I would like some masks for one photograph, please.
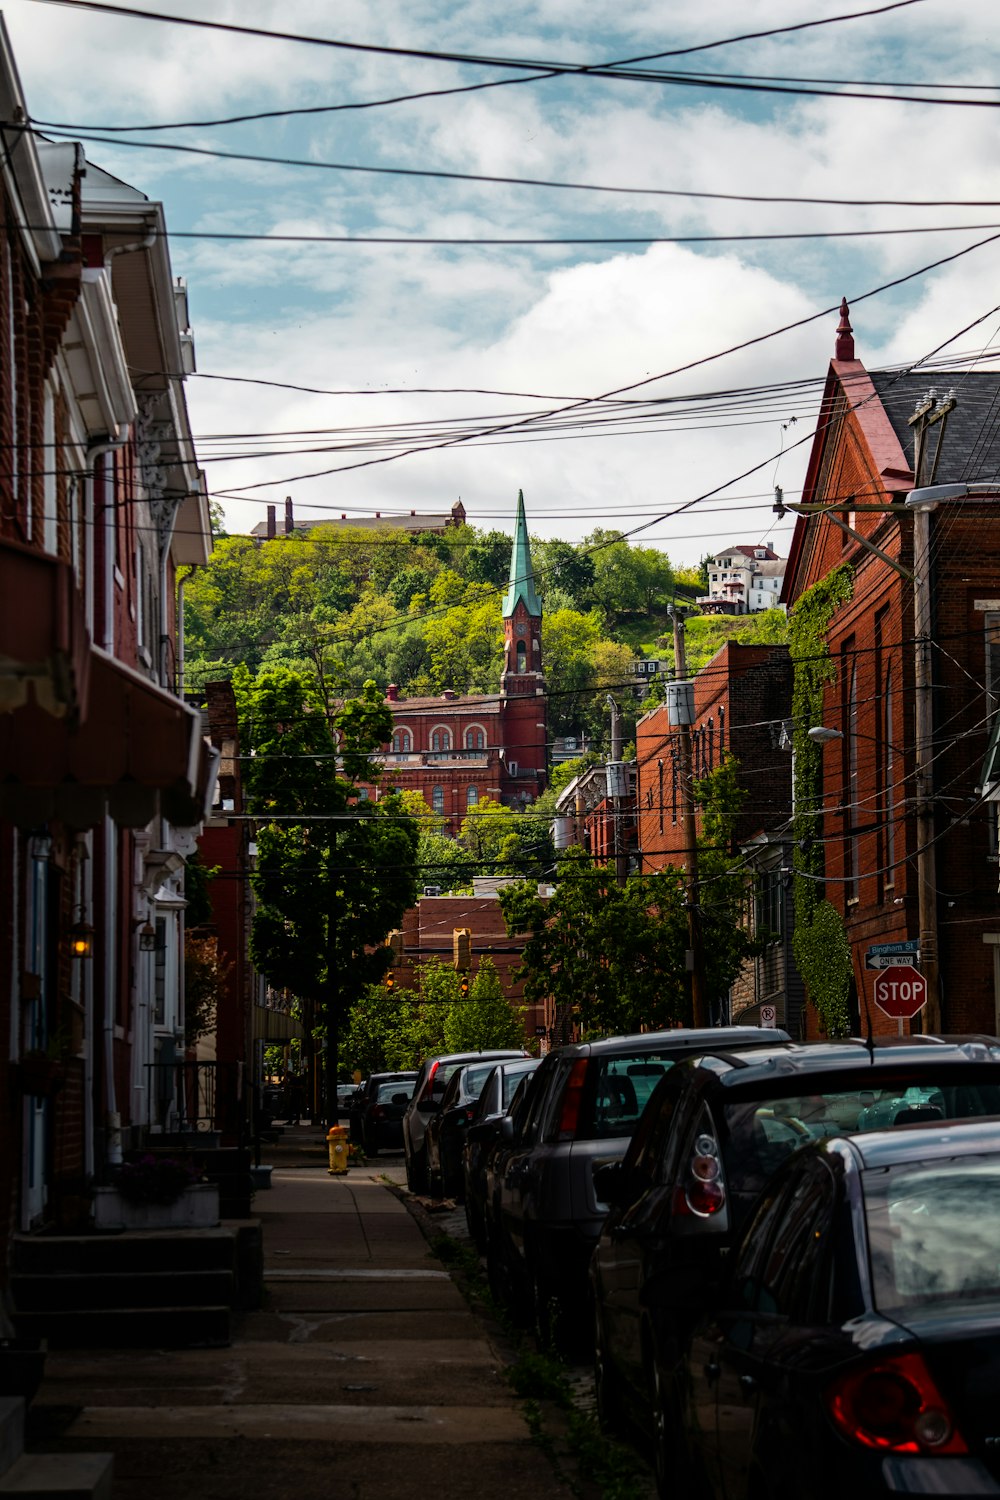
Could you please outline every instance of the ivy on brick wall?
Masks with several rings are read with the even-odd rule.
[[[822,722],[824,686],[835,679],[836,669],[827,648],[826,633],[835,612],[853,596],[853,570],[846,563],[827,574],[800,597],[789,614],[789,635],[793,665],[792,734],[794,757],[793,816],[792,820],[795,920],[793,951],[809,997],[828,1036],[846,1035],[849,1029],[848,1000],[852,975],[851,955],[842,917],[821,894],[825,869],[822,835],[822,749],[808,737],[808,729]]]

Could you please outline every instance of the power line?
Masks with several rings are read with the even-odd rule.
[[[46,127],[48,133],[59,137],[119,147],[177,152],[233,161],[355,174],[423,179],[564,191],[758,204],[772,206],[895,207],[946,208],[999,207],[1000,200],[906,199],[880,199],[832,198],[785,195],[756,195],[695,190],[591,183],[423,168],[410,168],[318,160],[313,158],[282,157],[173,143],[120,139],[69,126],[65,127]],[[884,230],[867,233],[913,232]],[[24,126],[26,132],[36,134],[30,126]],[[990,226],[962,226],[968,228],[981,228]],[[433,243],[457,243],[450,240]]]

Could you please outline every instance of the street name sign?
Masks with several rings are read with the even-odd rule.
[[[913,939],[884,944],[869,945],[865,955],[865,967],[874,970],[884,969],[896,965],[916,965],[919,961],[919,939]]]
[[[897,1020],[912,1019],[926,1005],[927,995],[926,978],[911,966],[896,966],[879,972],[874,980],[873,997],[876,1005],[887,1015]]]

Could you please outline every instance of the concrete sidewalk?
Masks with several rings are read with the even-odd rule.
[[[532,1439],[502,1374],[502,1360],[486,1324],[473,1315],[402,1199],[381,1177],[401,1175],[392,1158],[331,1178],[320,1131],[299,1126],[267,1154],[274,1165],[271,1187],[254,1198],[264,1233],[265,1304],[261,1311],[239,1315],[231,1348],[172,1351],[58,1351],[51,1353],[32,1419],[42,1447],[55,1451],[112,1451],[115,1456],[115,1500],[369,1500],[433,1496],[433,1500],[556,1500],[569,1495]]]

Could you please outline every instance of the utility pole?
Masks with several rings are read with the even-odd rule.
[[[709,1018],[700,917],[698,906],[698,852],[692,764],[693,685],[687,678],[683,613],[675,604],[671,609],[672,614],[676,681],[668,691],[670,723],[679,730],[678,768],[681,782],[682,820],[687,891],[686,902],[688,933],[687,965],[690,976],[690,1006],[693,1027],[709,1026]]]
[[[616,874],[616,881],[619,886],[625,886],[627,879],[627,856],[625,848],[623,825],[624,810],[622,753],[623,749],[620,708],[614,697],[609,693],[606,700],[611,712],[611,758],[607,768],[607,789],[612,801],[613,813],[613,828]]]
[[[330,883],[327,916],[327,949],[325,1051],[325,1111],[322,1117],[328,1127],[339,1123],[339,1115],[336,1084],[339,1065],[339,1051],[340,1009],[338,964],[337,829],[334,822],[331,826],[329,850],[330,867],[329,871]]]
[[[914,745],[918,904],[920,969],[927,983],[926,1025],[931,1034],[942,1030],[940,974],[938,944],[933,747],[934,719],[932,664],[931,512],[935,505],[913,505],[915,684]],[[947,417],[957,404],[952,391],[940,402],[932,389],[918,405],[908,423],[914,430],[914,490],[933,484],[937,471]],[[928,469],[928,437],[932,425],[942,423],[932,461]]]

